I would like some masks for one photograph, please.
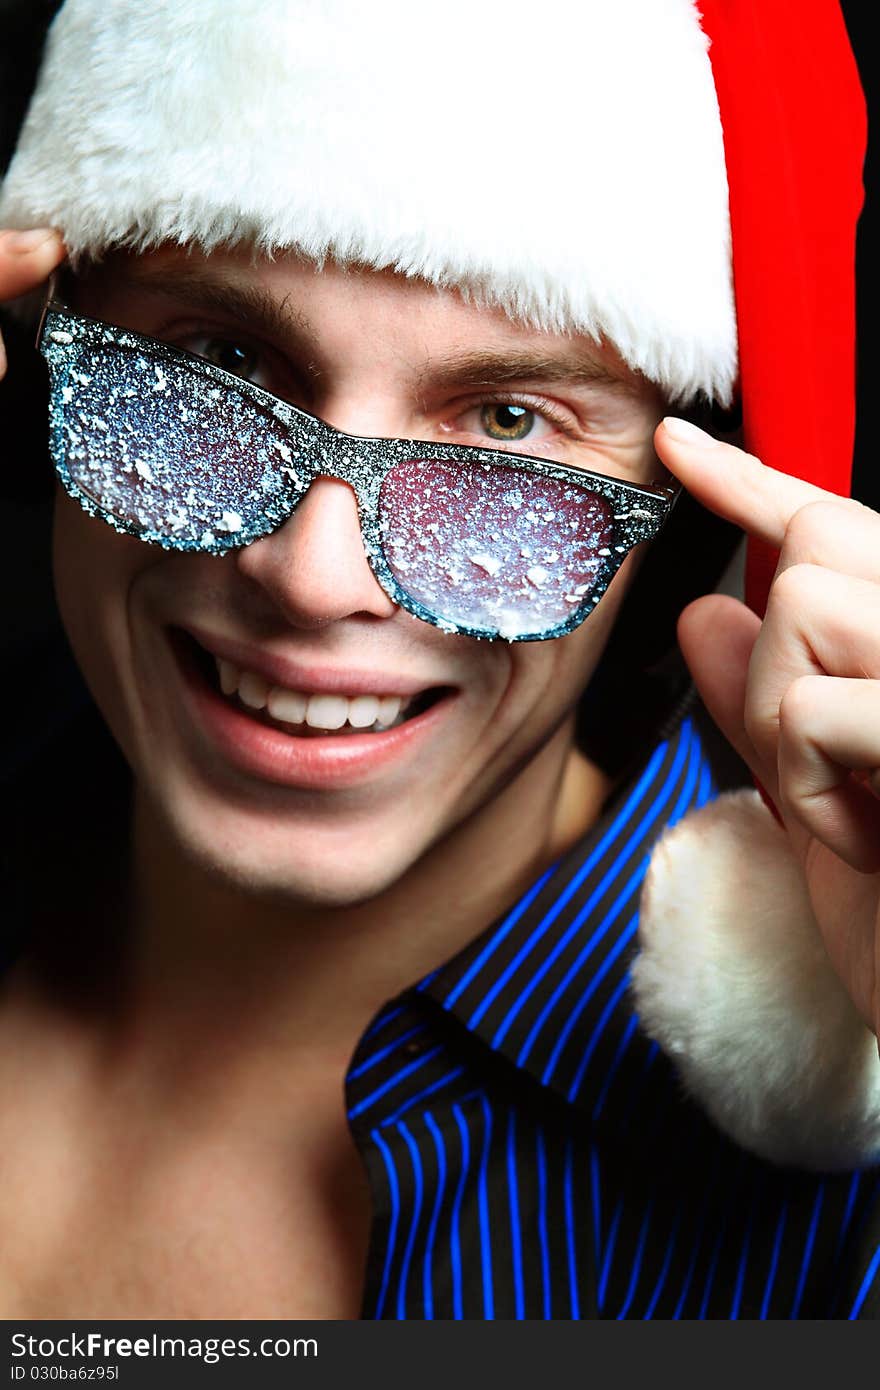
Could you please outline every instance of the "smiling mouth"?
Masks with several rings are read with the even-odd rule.
[[[182,665],[217,697],[254,721],[295,738],[322,738],[384,733],[418,717],[451,692],[450,687],[432,687],[411,697],[362,695],[355,696],[297,691],[273,685],[257,674],[240,668],[206,650],[188,633],[174,627],[170,632],[171,643]]]

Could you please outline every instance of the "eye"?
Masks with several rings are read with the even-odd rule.
[[[521,405],[503,402],[485,404],[480,410],[480,422],[483,429],[490,438],[498,441],[513,442],[525,439],[532,433],[536,422],[536,413]]]
[[[208,335],[192,335],[181,345],[226,371],[247,381],[256,381],[262,371],[265,376],[265,365],[264,356],[259,350],[240,340]],[[265,384],[258,380],[256,384]]]
[[[506,398],[493,401],[484,399],[463,410],[450,426],[465,443],[483,447],[506,446],[527,443],[529,450],[543,450],[550,446],[560,445],[573,435],[571,424],[553,404],[544,401],[532,403],[529,399]]]

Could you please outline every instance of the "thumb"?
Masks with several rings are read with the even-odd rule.
[[[65,258],[66,252],[60,233],[52,229],[43,228],[24,231],[0,230],[0,302],[12,300],[37,288]],[[2,337],[0,335],[0,380],[5,374],[7,362]]]
[[[0,230],[0,300],[5,301],[18,297],[34,289],[44,281],[66,256],[66,250],[60,233],[50,227],[20,231],[8,229]]]
[[[710,715],[725,737],[748,766],[754,776],[775,800],[778,796],[776,767],[767,765],[759,756],[746,730],[744,717],[749,664],[753,648],[761,628],[761,619],[744,604],[729,595],[709,594],[691,603],[683,610],[678,623],[679,644],[700,695]]]

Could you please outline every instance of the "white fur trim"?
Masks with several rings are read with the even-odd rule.
[[[706,41],[692,0],[466,0],[421,5],[395,0],[66,0],[51,30],[38,86],[0,197],[0,226],[58,225],[75,255],[122,243],[145,249],[164,240],[210,247],[249,240],[268,252],[292,247],[318,262],[325,257],[395,270],[465,292],[537,327],[606,336],[626,360],[678,399],[702,391],[727,402],[738,370],[726,178],[720,120]]]
[[[744,1147],[777,1163],[821,1170],[848,1168],[880,1161],[880,1063],[875,1036],[861,1020],[827,958],[802,875],[786,836],[754,790],[729,793],[690,815],[663,836],[653,854],[641,906],[641,952],[633,971],[638,1011],[645,1029],[674,1060],[688,1089],[722,1129]]]

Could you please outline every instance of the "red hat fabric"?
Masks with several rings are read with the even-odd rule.
[[[842,495],[850,495],[855,419],[855,234],[863,199],[862,175],[867,136],[866,105],[838,0],[802,0],[796,7],[784,0],[701,0],[700,8],[720,107],[728,177],[745,446],[767,465]],[[746,573],[746,602],[763,614],[778,554],[767,545],[750,539]]]

